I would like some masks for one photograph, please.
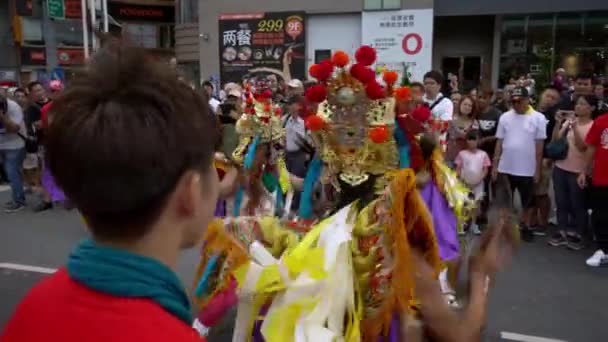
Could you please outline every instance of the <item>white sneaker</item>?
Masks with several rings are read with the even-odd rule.
[[[472,231],[474,235],[481,235],[481,233],[482,233],[478,224],[474,223],[473,223],[470,228]]]
[[[586,260],[586,264],[589,266],[594,267],[598,267],[602,265],[603,264],[608,264],[608,256],[601,250],[597,250],[590,258]]]

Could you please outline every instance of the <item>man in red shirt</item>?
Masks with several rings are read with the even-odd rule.
[[[606,211],[606,203],[608,203],[608,112],[596,118],[586,138],[587,149],[585,154],[587,166],[585,169],[593,168],[591,187],[591,193],[592,223],[596,239],[598,249],[586,262],[588,266],[596,267],[604,265],[608,265],[608,211]],[[578,180],[580,187],[586,186],[587,174],[584,172],[579,175]]]
[[[0,337],[1,342],[25,342],[42,341],[56,342],[204,341],[191,327],[192,319],[188,295],[174,272],[181,249],[195,246],[212,218],[218,195],[218,179],[212,163],[214,146],[218,135],[213,118],[208,112],[207,100],[182,83],[165,67],[153,61],[139,50],[122,47],[115,50],[101,50],[88,67],[54,103],[52,109],[53,121],[45,137],[47,163],[57,182],[83,215],[92,236],[78,245],[71,254],[65,266],[33,288],[20,304]]]

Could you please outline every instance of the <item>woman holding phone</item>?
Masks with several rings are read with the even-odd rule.
[[[557,211],[557,216],[559,231],[549,240],[549,244],[556,247],[565,246],[573,250],[579,250],[583,248],[582,235],[586,227],[587,219],[584,190],[577,185],[577,178],[580,173],[585,171],[584,153],[586,149],[585,138],[593,123],[593,114],[597,107],[597,98],[592,95],[584,95],[579,97],[576,103],[574,112],[560,111],[556,117],[557,122],[553,132],[554,141],[566,137],[568,151],[565,159],[556,161],[553,173],[553,181]],[[575,222],[575,229],[568,228],[569,217]]]

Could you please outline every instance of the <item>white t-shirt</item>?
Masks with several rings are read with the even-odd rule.
[[[8,133],[0,121],[0,150],[6,150],[19,149],[24,147],[25,143],[23,139],[16,133]],[[20,125],[20,132],[24,137],[26,134],[23,111],[20,106],[13,100],[7,99],[7,114],[11,121],[16,124]]]
[[[423,101],[429,105],[430,108],[435,102],[440,101],[431,111],[433,120],[439,120],[448,121],[452,120],[453,116],[453,105],[452,101],[448,98],[443,96],[440,92],[435,99],[430,99],[424,94]],[[443,100],[439,99],[444,98]]]
[[[518,176],[533,177],[536,169],[536,143],[546,139],[546,129],[547,121],[544,115],[531,109],[527,114],[518,114],[512,110],[505,113],[500,117],[497,130],[496,137],[502,140],[502,152],[498,166],[498,172]]]
[[[490,167],[491,163],[490,159],[486,152],[478,148],[475,152],[466,149],[459,152],[455,160],[455,164],[461,168],[460,172],[460,176],[468,186],[475,186],[483,182],[483,171],[485,167]]]

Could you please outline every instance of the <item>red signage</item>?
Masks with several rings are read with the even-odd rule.
[[[64,0],[65,10],[65,14],[66,18],[81,18],[82,16],[82,11],[81,0]]]
[[[21,47],[21,64],[26,65],[46,65],[46,54],[44,48],[34,47]]]
[[[59,48],[57,51],[58,65],[83,65],[85,62],[84,49],[65,49]]]
[[[175,22],[175,6],[144,5],[120,3],[118,2],[108,2],[108,12],[113,18],[119,21],[133,21],[156,22],[171,23]]]

